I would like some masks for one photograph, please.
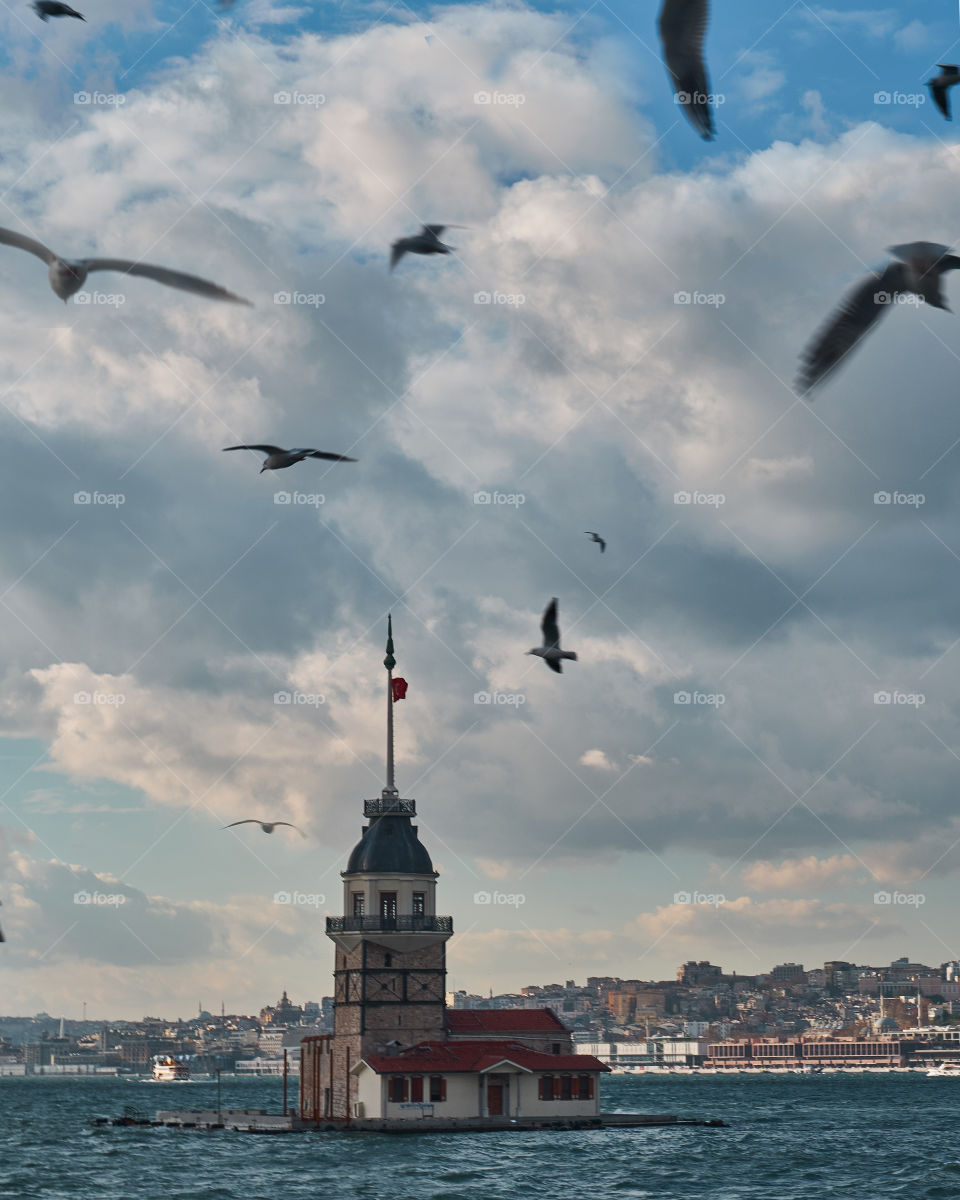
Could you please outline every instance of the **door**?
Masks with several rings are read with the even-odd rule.
[[[487,1088],[487,1107],[489,1116],[503,1116],[503,1084],[497,1083],[489,1082]]]

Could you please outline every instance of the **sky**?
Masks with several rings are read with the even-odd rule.
[[[782,962],[956,960],[955,894],[959,863],[960,407],[955,400],[960,328],[951,313],[898,304],[809,403],[791,387],[804,344],[851,286],[903,241],[956,241],[956,137],[924,87],[939,62],[960,58],[960,21],[953,3],[868,8],[738,0],[714,8],[706,43],[718,137],[703,143],[675,105],[657,45],[655,4],[317,5],[240,0],[231,8],[86,0],[85,19],[39,22],[25,5],[0,6],[4,150],[0,157],[0,222],[67,254],[129,256],[197,273],[254,302],[240,309],[105,272],[64,307],[31,256],[0,246],[0,304],[7,315],[0,365],[0,900],[0,1013],[130,1018],[258,1009],[285,989],[297,1002],[331,993],[333,956],[323,917],[342,912],[340,871],[362,828],[362,803],[384,787],[386,613],[409,694],[397,707],[397,780],[439,872],[438,911],[454,915],[447,986],[482,993],[593,975],[667,979],[691,957],[749,975]],[[318,447],[357,458],[258,475],[259,456],[220,450],[244,441]],[[579,655],[559,676],[530,656],[549,597],[558,596],[563,643]],[[449,257],[407,257],[389,273],[389,244],[424,222],[448,222]],[[246,817],[294,821],[295,830],[222,829]]]

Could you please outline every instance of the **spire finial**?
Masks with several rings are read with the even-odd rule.
[[[392,797],[397,795],[394,772],[394,734],[393,711],[393,689],[392,670],[396,664],[392,633],[392,615],[388,613],[388,633],[384,663],[388,675],[387,698],[387,783],[382,795]]]

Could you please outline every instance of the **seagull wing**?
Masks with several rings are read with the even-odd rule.
[[[241,449],[258,451],[268,455],[287,453],[284,449],[276,446],[268,445],[254,445],[240,445],[222,448],[225,451],[239,450]]]
[[[665,62],[681,105],[687,117],[703,139],[710,140],[715,136],[713,117],[708,99],[710,87],[703,55],[703,46],[709,14],[708,0],[664,0],[659,19],[659,28]]]
[[[439,238],[443,233],[447,226],[442,224],[431,225],[425,224],[422,227],[422,233],[429,237]]]
[[[0,228],[0,243],[7,244],[28,251],[44,261],[48,265],[58,257],[44,245],[31,238],[11,230]]]
[[[548,659],[542,659],[548,667],[557,673],[562,673],[562,668],[560,660]]]
[[[250,302],[213,283],[193,275],[149,264],[127,260],[94,258],[81,260],[80,264],[89,272],[104,270],[116,271],[126,274],[145,277],[165,285],[214,299],[248,306],[252,306]]]
[[[928,84],[933,99],[938,109],[947,120],[951,120],[950,102],[947,86],[931,79]]]
[[[553,598],[542,615],[541,626],[544,647],[559,646],[560,636],[557,619],[557,598]]]
[[[797,383],[798,394],[803,395],[825,379],[854,348],[891,305],[892,299],[903,290],[907,269],[903,263],[891,262],[881,274],[871,274],[851,291],[814,336],[802,354],[800,372]]]
[[[286,826],[295,829],[300,835],[300,836],[305,838],[307,836],[299,829],[300,828],[289,822],[281,821],[276,821],[278,822],[273,822],[274,826]]]
[[[355,458],[330,452],[325,452],[314,449],[308,449],[298,448],[290,452],[301,454],[308,457],[333,461],[348,462],[357,462]]]
[[[407,249],[405,240],[401,239],[394,242],[391,248],[391,253],[390,270],[392,271],[403,256]]]
[[[235,822],[234,822],[222,828],[230,828],[247,823],[252,823],[261,824],[261,822],[255,819],[245,819]]]

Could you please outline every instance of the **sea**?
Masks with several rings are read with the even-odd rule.
[[[660,1113],[727,1121],[728,1128],[682,1127],[596,1131],[410,1135],[313,1133],[275,1135],[91,1126],[92,1118],[119,1116],[127,1105],[143,1110],[216,1107],[216,1083],[203,1080],[168,1084],[120,1078],[0,1078],[0,1196],[5,1200],[333,1200],[493,1200],[534,1197],[593,1199],[634,1197],[655,1200],[872,1200],[889,1197],[929,1200],[960,1196],[960,1078],[839,1073],[830,1075],[684,1076],[608,1077],[603,1080],[603,1110]],[[282,1110],[282,1084],[279,1080],[222,1078],[223,1107]]]

